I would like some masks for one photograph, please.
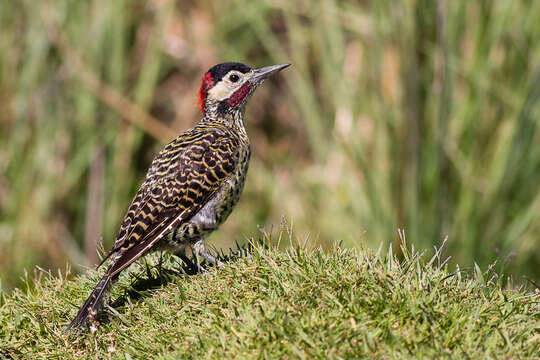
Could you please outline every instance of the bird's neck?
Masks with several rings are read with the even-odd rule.
[[[206,122],[221,123],[226,126],[233,128],[245,134],[244,120],[245,110],[245,104],[235,107],[228,107],[224,101],[215,101],[207,100],[205,104],[203,116],[200,122]]]

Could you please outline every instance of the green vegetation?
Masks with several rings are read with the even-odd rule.
[[[285,251],[257,246],[252,255],[200,275],[172,274],[180,267],[172,257],[166,257],[160,271],[157,265],[140,265],[123,275],[114,292],[115,306],[96,331],[74,336],[63,336],[62,330],[100,277],[95,271],[69,282],[62,276],[39,275],[36,282],[29,281],[26,290],[18,289],[3,297],[0,309],[0,354],[16,359],[41,358],[93,359],[98,358],[130,359],[149,358],[169,359],[316,358],[348,358],[361,356],[377,358],[443,357],[447,358],[533,358],[540,355],[540,293],[501,287],[502,280],[492,269],[450,272],[438,249],[433,257],[409,251],[403,247],[404,259],[399,262],[389,250],[386,256],[364,249],[333,248],[329,251],[292,246]],[[159,264],[158,254],[150,257],[149,263]]]
[[[535,280],[540,278],[540,67],[540,1],[336,1],[276,1],[59,0],[0,1],[0,255],[0,278],[5,289],[18,285],[23,269],[64,267],[67,259],[78,271],[96,261],[95,243],[101,236],[108,250],[126,209],[151,160],[162,144],[197,121],[196,95],[202,73],[216,62],[236,60],[259,66],[290,61],[294,65],[260,89],[251,101],[247,116],[254,154],[244,196],[224,228],[208,240],[223,247],[252,236],[259,225],[278,224],[283,214],[294,221],[295,230],[328,249],[335,240],[350,248],[365,241],[374,248],[384,239],[398,245],[395,229],[403,227],[418,249],[430,248],[447,236],[452,265],[473,266],[475,260],[484,269],[497,258],[512,258],[506,269],[520,283],[524,274]]]

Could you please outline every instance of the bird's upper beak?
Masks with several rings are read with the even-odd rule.
[[[260,83],[270,76],[278,72],[291,65],[292,64],[286,63],[285,64],[281,64],[264,67],[256,69],[253,70],[253,75],[250,80],[252,82],[258,84]]]

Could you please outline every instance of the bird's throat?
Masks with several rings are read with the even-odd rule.
[[[201,122],[219,122],[229,127],[237,129],[245,133],[244,122],[244,118],[246,106],[245,102],[240,104],[239,106],[231,106],[229,103],[229,98],[221,101],[217,101],[207,100]]]

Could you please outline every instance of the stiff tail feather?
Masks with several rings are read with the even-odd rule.
[[[103,297],[106,291],[110,285],[112,280],[111,275],[105,274],[78,312],[76,316],[68,326],[64,329],[64,333],[68,332],[73,328],[76,330],[80,330],[87,322],[90,319],[94,319],[97,313],[103,305]]]

